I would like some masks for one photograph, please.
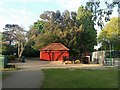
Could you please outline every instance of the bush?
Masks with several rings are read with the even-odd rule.
[[[80,60],[75,60],[76,65],[77,64],[81,63]]]
[[[25,48],[22,55],[26,57],[39,57],[40,53],[39,55],[39,50],[35,49],[31,46],[32,45],[28,43]]]
[[[9,61],[14,60],[15,60],[16,56],[12,55],[8,55],[7,57]]]
[[[4,46],[6,45],[2,45],[2,55],[13,55],[13,53],[17,53],[17,48],[13,47],[15,46],[8,45]]]

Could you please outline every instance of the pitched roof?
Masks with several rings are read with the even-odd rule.
[[[44,47],[40,49],[41,51],[50,50],[62,50],[60,51],[64,50],[68,50],[66,51],[70,50],[62,44],[60,43],[53,43],[49,44]]]

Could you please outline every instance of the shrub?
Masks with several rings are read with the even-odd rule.
[[[81,63],[80,60],[75,60],[76,65],[77,64]]]
[[[16,56],[12,55],[8,55],[7,57],[9,61],[14,60],[15,60]]]

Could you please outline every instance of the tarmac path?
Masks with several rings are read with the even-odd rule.
[[[18,70],[20,71],[16,71],[2,72],[5,73],[11,73],[13,74],[2,81],[2,88],[40,88],[42,82],[44,78],[43,75],[44,77],[42,70]]]
[[[71,64],[65,65],[61,63],[63,62],[54,62],[38,61],[29,61],[29,60],[25,62],[27,63],[17,63],[19,66],[20,70],[16,71],[6,71],[2,73],[11,73],[13,74],[2,81],[2,87],[5,88],[40,88],[41,84],[42,86],[42,82],[44,79],[44,74],[41,69],[54,68],[74,68],[89,69],[99,69],[106,70],[108,69],[103,66],[104,65],[96,64]]]

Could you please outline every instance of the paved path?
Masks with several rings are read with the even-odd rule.
[[[2,73],[12,73],[12,76],[9,77],[3,80],[2,85],[3,88],[40,88],[41,84],[41,82],[42,82],[44,77],[43,76],[43,72],[40,70],[21,70],[19,71],[5,72]]]
[[[2,80],[0,78],[0,90],[2,90]]]
[[[106,70],[106,69],[103,65],[97,64],[67,64],[65,65],[61,63],[63,62],[50,62],[46,61],[48,62],[42,61],[26,61],[26,63],[18,63],[19,67],[20,65],[20,70],[12,72],[3,72],[6,73],[12,73],[12,76],[9,77],[4,80],[3,81],[3,88],[40,88],[41,84],[41,82],[42,82],[44,78],[43,75],[44,77],[42,70],[40,69],[55,68],[75,68],[90,69],[101,69]]]
[[[33,61],[27,60],[26,63],[15,63],[19,66],[20,70],[38,70],[52,68],[74,68],[89,69],[107,69],[101,64],[63,64],[62,61]]]

